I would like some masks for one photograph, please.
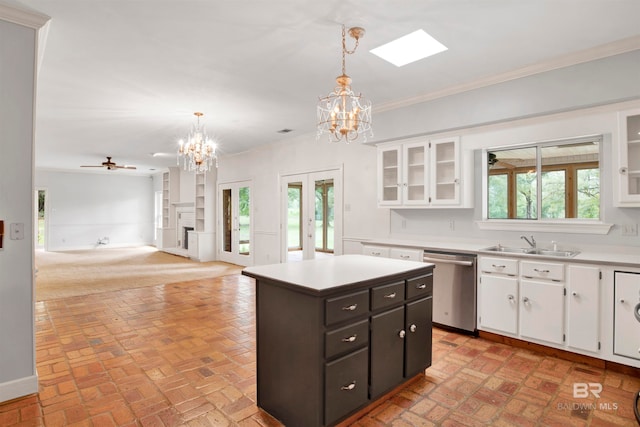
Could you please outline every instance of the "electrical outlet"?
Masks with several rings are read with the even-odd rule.
[[[637,236],[638,234],[638,225],[636,224],[623,224],[622,227],[622,233],[620,233],[624,236]]]
[[[455,221],[452,219],[450,219],[449,222],[449,228],[452,232],[455,228]]]

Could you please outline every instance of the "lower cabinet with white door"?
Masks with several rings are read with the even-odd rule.
[[[600,268],[594,266],[514,258],[481,256],[478,263],[479,268],[478,301],[478,329],[494,333],[597,357],[600,350],[600,309],[601,305],[600,290]]]
[[[640,273],[616,271],[614,281],[614,353],[618,355],[635,359],[640,360]]]

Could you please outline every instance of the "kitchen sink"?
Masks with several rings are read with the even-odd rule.
[[[544,249],[538,248],[527,248],[509,247],[498,245],[482,249],[484,251],[502,253],[510,253],[528,255],[533,255],[555,257],[559,257],[570,258],[575,256],[580,253],[579,251],[563,250]]]

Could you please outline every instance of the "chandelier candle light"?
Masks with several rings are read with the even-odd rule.
[[[193,171],[197,173],[205,172],[212,169],[215,160],[215,166],[217,166],[216,144],[205,134],[204,126],[200,127],[200,118],[204,114],[200,112],[193,113],[197,118],[197,123],[188,135],[186,143],[182,138],[179,142],[179,148],[177,157],[178,165],[180,165],[180,159],[182,156],[184,163],[184,170]]]
[[[348,143],[357,139],[360,134],[364,134],[363,138],[366,143],[366,131],[372,136],[371,123],[371,102],[364,98],[361,94],[355,95],[350,86],[352,79],[345,73],[345,55],[354,53],[358,46],[359,39],[364,36],[365,30],[359,27],[349,28],[349,35],[356,40],[353,50],[346,50],[345,28],[343,24],[342,29],[342,74],[335,79],[338,85],[329,95],[320,98],[317,107],[317,115],[318,119],[317,134],[318,140],[323,133],[329,133],[329,141],[338,142],[342,140]]]

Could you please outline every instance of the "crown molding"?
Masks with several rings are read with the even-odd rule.
[[[413,105],[493,85],[529,76],[596,60],[640,49],[640,35],[631,37],[552,59],[548,61],[533,64],[500,74],[490,76],[463,84],[454,86],[438,91],[373,106],[376,113],[388,111]]]
[[[38,30],[45,25],[51,18],[48,16],[32,10],[21,9],[15,6],[11,6],[6,4],[0,3],[0,20],[6,21]]]

